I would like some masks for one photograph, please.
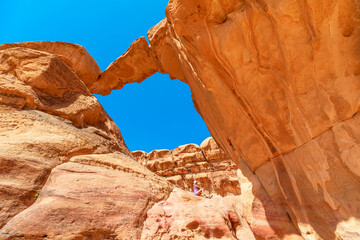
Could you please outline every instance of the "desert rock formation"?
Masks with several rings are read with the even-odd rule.
[[[127,236],[127,239],[139,239],[147,211],[155,203],[168,197],[173,187],[169,183],[148,170],[133,159],[122,138],[119,130],[76,73],[85,73],[88,60],[84,59],[77,65],[70,65],[57,55],[45,52],[48,46],[57,51],[68,49],[65,43],[47,43],[39,48],[45,51],[33,50],[24,46],[40,46],[43,42],[27,44],[15,44],[15,47],[1,46],[4,50],[0,50],[0,147],[1,151],[0,162],[0,239],[74,239],[94,237],[96,239],[122,239],[118,236]],[[41,190],[40,196],[35,200],[35,194]],[[74,61],[70,55],[68,61]],[[78,59],[76,53],[73,58]]]
[[[240,185],[241,209],[236,221],[224,213],[216,215],[230,225],[214,219],[221,227],[223,236],[231,238],[237,230],[225,227],[246,219],[246,224],[240,230],[249,237],[248,225],[256,239],[360,239],[360,118],[359,114],[360,104],[360,9],[358,0],[275,1],[265,0],[258,1],[240,0],[219,1],[170,0],[166,10],[166,18],[147,32],[150,46],[141,38],[100,76],[97,64],[79,45],[43,42],[0,45],[1,158],[1,188],[0,237],[6,239],[26,236],[19,228],[31,228],[28,217],[43,219],[42,211],[54,212],[53,223],[71,224],[69,219],[61,220],[62,208],[81,216],[83,221],[91,222],[92,218],[87,216],[86,203],[88,196],[96,205],[93,214],[110,213],[109,206],[87,190],[100,191],[102,186],[95,183],[88,187],[83,183],[75,190],[66,181],[88,182],[92,179],[120,176],[145,183],[139,194],[128,189],[110,192],[106,197],[112,201],[117,194],[128,193],[130,198],[124,197],[123,205],[113,205],[117,209],[132,209],[131,224],[140,219],[139,226],[145,225],[144,232],[124,227],[121,216],[113,215],[120,221],[116,224],[110,223],[103,216],[98,219],[97,237],[110,237],[121,232],[120,228],[129,233],[129,239],[159,237],[162,233],[148,227],[156,219],[162,224],[166,212],[178,216],[192,216],[175,210],[186,206],[187,193],[172,188],[170,184],[141,166],[132,158],[123,141],[120,132],[91,93],[106,94],[131,82],[139,82],[157,71],[186,82],[190,87],[195,107],[203,118],[215,140],[238,167],[237,176]],[[57,228],[48,231],[50,235],[60,239],[83,237],[93,229],[91,224],[79,223],[79,231],[65,236],[58,235]],[[189,234],[206,237],[206,232],[220,232],[210,226],[199,223]],[[139,206],[149,209],[149,217],[143,224],[144,216],[135,208],[134,199],[146,195],[146,202],[139,200]],[[175,156],[174,152],[160,151],[150,161],[167,164],[166,155]],[[172,229],[184,225],[185,221],[172,221],[168,229],[176,235],[179,231]],[[30,239],[45,236],[39,229],[28,229]],[[34,205],[33,195],[45,185],[44,191]],[[75,199],[65,197],[81,189],[85,190]],[[210,202],[202,202],[210,211],[217,211]],[[237,213],[236,209],[224,205],[224,209]],[[198,150],[196,146],[190,146],[193,156]],[[210,217],[205,215],[198,218],[199,222]],[[143,170],[148,177],[138,177]],[[179,156],[187,153],[179,149]],[[166,209],[166,205],[179,207]],[[131,168],[125,165],[132,160]],[[115,180],[109,186],[117,185]],[[164,194],[158,195],[161,188]],[[163,236],[170,236],[167,231]]]
[[[193,180],[196,180],[200,183],[203,190],[207,195],[214,194],[222,196],[233,195],[239,195],[241,192],[239,182],[237,176],[237,171],[238,167],[234,164],[226,153],[220,149],[214,140],[211,137],[207,139],[199,146],[195,144],[189,144],[180,146],[173,150],[155,150],[149,153],[142,151],[135,151],[131,153],[139,162],[158,175],[163,177],[171,183],[178,187],[188,191],[192,191]]]
[[[10,220],[1,231],[0,236],[9,236],[9,240],[15,237],[33,239],[43,236],[50,239],[140,239],[143,223],[146,218],[147,210],[151,208],[154,203],[167,198],[170,194],[171,188],[168,183],[145,168],[128,155],[120,153],[100,154],[84,155],[72,157],[69,161],[54,168],[37,201],[31,206]]]
[[[294,226],[281,206],[274,203],[265,195],[260,198],[247,194],[239,196],[215,197],[209,201],[196,197],[191,193],[176,188],[165,179],[153,173],[134,159],[127,148],[117,127],[91,93],[78,74],[86,73],[88,65],[81,62],[74,64],[79,55],[59,55],[61,48],[72,49],[75,45],[66,43],[35,42],[0,46],[0,57],[0,146],[1,152],[0,163],[0,236],[0,240],[21,239],[149,239],[162,237],[185,239],[193,239],[203,236],[227,239],[246,238],[267,239],[300,238]],[[191,157],[202,161],[209,160],[210,166],[220,159],[225,159],[227,163],[216,167],[230,171],[236,167],[218,147],[212,139],[207,139],[200,147],[193,145],[184,145],[170,152],[179,159],[192,162]],[[232,180],[233,187],[218,193],[222,195],[239,193],[238,180]],[[165,231],[160,227],[170,214],[175,220]],[[92,56],[88,55],[80,61],[93,62]],[[153,156],[160,157],[162,152],[154,151]],[[26,46],[35,46],[43,51],[35,50]],[[184,226],[185,231],[179,231],[178,226]],[[199,211],[207,211],[207,214],[199,215]],[[163,210],[167,212],[164,219]]]
[[[1,164],[1,203],[0,226],[4,225],[10,218],[33,203],[35,193],[44,183],[52,168],[66,161],[71,157],[75,155],[93,153],[104,153],[116,151],[128,152],[119,130],[84,84],[65,62],[51,54],[26,48],[10,48],[0,51],[0,80],[1,122],[0,126]]]
[[[258,239],[302,239],[283,207],[281,202],[273,202],[269,197],[256,178],[250,182],[244,175],[235,163],[230,161],[229,157],[216,143],[211,137],[203,141],[202,145],[190,144],[180,146],[173,150],[155,150],[149,153],[142,151],[135,151],[131,153],[139,162],[158,175],[162,176],[177,187],[192,193],[192,185],[194,180],[199,181],[206,195],[212,195],[214,199],[203,201],[204,199],[196,197],[175,189],[168,200],[156,204],[148,213],[150,219],[145,222],[142,238],[147,239],[160,239],[160,235],[165,238],[175,235],[198,239],[206,239],[206,236],[214,237],[218,234],[227,239],[234,239],[228,234],[249,240],[252,236]],[[223,220],[228,218],[227,211],[234,212],[237,219],[243,218],[252,233],[250,237],[244,227],[237,230],[225,227]],[[193,222],[205,224],[202,228],[189,229],[185,226]],[[217,233],[216,226],[222,226],[222,230]],[[213,221],[222,215],[220,222]],[[154,222],[161,227],[154,229]],[[252,194],[252,190],[256,190],[257,195]],[[218,196],[229,196],[224,199]],[[200,213],[206,211],[205,216]],[[165,214],[161,209],[165,209],[164,212],[170,212]],[[230,219],[224,222],[231,223]],[[179,229],[183,229],[179,235]],[[212,216],[217,216],[213,220]]]
[[[305,239],[360,239],[360,211],[359,140],[360,74],[360,9],[358,0],[278,1],[263,0],[259,1],[218,1],[170,0],[166,10],[166,18],[148,32],[149,41],[159,71],[186,82],[190,86],[195,107],[203,118],[214,138],[239,167],[244,176],[240,192],[250,183],[252,187],[247,191],[255,197],[263,196],[264,188],[273,201],[283,206]]]

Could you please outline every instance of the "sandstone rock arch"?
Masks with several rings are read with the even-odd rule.
[[[358,48],[360,40],[359,15],[359,4],[356,0],[342,1],[224,1],[215,0],[209,1],[171,0],[166,10],[167,17],[148,32],[150,47],[144,44],[140,48],[147,53],[146,60],[150,62],[151,70],[168,74],[189,84],[196,109],[204,119],[212,135],[219,144],[246,173],[248,179],[258,179],[274,202],[281,202],[302,235],[306,239],[320,238],[324,239],[349,238],[359,237],[359,221],[360,216],[359,207],[359,131],[360,85],[359,74],[360,58]],[[102,89],[105,79],[100,78],[94,85],[93,91],[110,92]],[[143,81],[143,76],[134,81]]]

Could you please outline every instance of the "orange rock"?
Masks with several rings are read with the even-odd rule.
[[[63,60],[77,75],[85,84],[86,86],[90,87],[98,78],[101,72],[100,68],[96,62],[86,50],[85,48],[79,45],[75,44],[55,41],[56,42],[40,41],[36,41],[34,42],[10,43],[0,45],[0,50],[3,50],[11,48],[16,48],[18,47],[31,49],[49,53],[55,55]]]
[[[97,153],[107,153],[117,151],[129,153],[124,143],[119,130],[84,84],[70,68],[60,59],[54,55],[25,48],[11,48],[0,51],[0,173],[0,228],[15,215],[30,206],[34,201],[34,196],[37,190],[41,189],[50,173],[51,169],[67,161],[74,155]]]
[[[173,150],[155,150],[149,153],[148,154],[142,151],[135,151],[131,153],[136,159],[150,170],[160,176],[165,177],[168,181],[185,190],[192,191],[193,180],[196,180],[200,183],[203,189],[206,194],[216,194],[221,196],[232,195],[240,195],[240,188],[236,173],[237,169],[236,165],[231,160],[227,154],[220,149],[212,138],[208,138],[202,143],[200,147],[195,144],[189,144],[180,146]]]
[[[179,189],[174,189],[169,198],[165,201],[160,202],[154,205],[148,212],[148,217],[145,222],[141,238],[143,240],[178,239],[242,239],[251,240],[255,238],[247,223],[242,215],[242,211],[239,197],[227,197],[223,198],[219,197],[212,199],[205,199]]]
[[[272,200],[265,191],[257,177],[241,161],[237,165],[231,162],[227,154],[218,146],[214,140],[210,137],[203,141],[200,147],[194,144],[183,145],[171,151],[167,150],[157,150],[153,151],[148,154],[142,151],[131,152],[133,156],[150,170],[163,177],[174,185],[192,193],[192,185],[194,180],[198,180],[206,195],[237,196],[233,198],[225,198],[228,200],[222,200],[236,205],[240,205],[242,209],[242,216],[250,227],[256,239],[303,239],[300,235],[284,209],[283,203],[277,199]],[[153,219],[148,222],[148,230],[145,229],[146,235],[146,239],[156,238],[157,234],[164,233],[173,236],[180,235],[169,230],[169,228],[180,229],[178,225],[168,228],[164,227],[155,234],[157,227],[152,226]],[[203,203],[195,201],[190,211],[197,215],[197,207]],[[189,218],[188,216],[178,217],[175,218],[179,223]],[[176,201],[175,199],[182,198],[176,193],[168,202]],[[209,224],[218,221],[210,218],[203,223]],[[149,214],[154,214],[159,218],[157,209],[155,214],[151,210]],[[193,235],[199,237],[195,233],[188,233]],[[182,205],[175,208],[182,209]],[[164,221],[160,221],[162,225]]]
[[[360,35],[359,10],[357,0],[339,1],[234,1],[211,1],[171,0],[166,11],[166,18],[149,32],[151,46],[158,58],[166,48],[176,53],[170,54],[179,61],[167,61],[168,66],[159,60],[165,74],[175,68],[182,70],[185,80],[190,86],[195,107],[204,119],[212,135],[220,145],[240,167],[241,171],[251,183],[254,200],[262,195],[263,189],[257,187],[257,177],[247,173],[243,160],[259,178],[271,197],[286,209],[305,239],[357,239],[360,235],[360,219],[358,195],[360,183],[358,161],[360,155],[356,124],[360,107],[360,55],[358,50]],[[244,180],[240,185],[249,184],[248,180]]]
[[[237,166],[237,178],[241,192],[243,215],[257,239],[299,239],[298,230],[304,239],[356,239],[360,238],[359,166],[360,142],[359,138],[360,80],[360,54],[358,50],[360,35],[360,11],[357,0],[311,1],[240,1],[236,0],[218,1],[171,0],[166,10],[166,18],[148,32],[151,47],[135,43],[128,53],[142,50],[147,53],[127,60],[126,54],[104,74],[104,79],[97,81],[93,91],[101,91],[106,94],[128,82],[142,81],[148,70],[166,73],[189,84],[195,107],[204,119],[213,137]],[[83,97],[67,100],[61,88],[56,88],[49,94],[43,92],[49,82],[40,80],[47,77],[32,69],[33,60],[29,64],[18,57],[20,53],[12,50],[2,54],[0,64],[6,84],[2,102],[17,109],[28,108],[42,111],[70,121],[77,126],[91,126],[102,129],[109,121],[100,119],[102,115],[95,101],[84,107],[85,98],[90,96],[86,88],[77,82],[72,86],[60,83]],[[180,146],[176,151],[162,150],[147,154],[139,152],[135,154],[148,168],[165,176],[199,174],[199,178],[207,176],[200,172],[212,166],[212,162],[204,161],[209,153],[199,154],[199,145]],[[62,65],[56,60],[50,60],[49,55],[37,56],[36,69],[48,68],[52,64]],[[149,61],[149,67],[136,65],[133,59]],[[215,168],[223,172],[230,164],[219,163]],[[122,70],[118,66],[123,60],[128,66]],[[117,79],[122,74],[129,76],[129,80]],[[142,236],[158,236],[155,231]],[[137,69],[135,75],[129,74],[130,69]],[[185,182],[176,176],[173,182]],[[24,73],[35,77],[23,78]],[[68,73],[60,74],[74,79]],[[82,112],[86,118],[77,117]],[[66,106],[60,104],[65,100]]]
[[[155,203],[167,198],[172,190],[169,183],[152,173],[129,156],[121,153],[97,154],[72,157],[69,162],[63,164],[53,169],[50,176],[35,203],[12,219],[3,228],[0,232],[0,239],[13,239],[20,236],[26,239],[37,239],[42,237],[50,239],[86,239],[90,238],[97,239],[140,239],[143,223],[147,217],[146,213]]]
[[[358,127],[360,123],[360,117],[358,113],[352,118],[336,125],[332,128],[314,139],[293,151],[273,159],[271,163],[264,165],[258,169],[256,173],[269,193],[273,200],[279,201],[288,206],[288,211],[299,224],[300,232],[307,238],[334,239],[340,236],[345,239],[355,239],[359,237],[360,222],[357,216],[359,216],[360,196],[360,187],[356,164],[347,157],[349,155],[351,160],[356,156],[360,142],[360,132]]]
[[[90,89],[94,93],[104,95],[108,95],[112,90],[117,89],[121,89],[125,85],[129,83],[141,82],[158,71],[157,63],[156,62],[145,38],[141,37],[132,43],[129,49],[121,56],[112,63],[110,65],[101,75],[99,78]]]
[[[170,79],[178,79],[184,81],[186,81],[182,68],[181,63],[181,59],[176,50],[173,46],[173,42],[170,36],[170,33],[167,25],[168,23],[167,17],[159,23],[148,31],[147,35],[149,39],[152,51],[154,52],[154,56],[156,57],[158,65],[158,71],[164,74],[169,74]]]

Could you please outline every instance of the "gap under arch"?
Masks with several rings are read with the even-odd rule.
[[[192,102],[190,89],[188,85],[178,80],[170,80],[169,76],[164,74],[156,73],[141,83],[140,84],[134,83],[125,85],[122,89],[112,91],[110,95],[105,96],[95,95],[106,111],[118,126],[127,145],[130,151],[141,150],[148,152],[158,149],[173,149],[183,144],[194,143],[200,145],[203,140],[210,136],[210,134],[202,118],[196,111]]]

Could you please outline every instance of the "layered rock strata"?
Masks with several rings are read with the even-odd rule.
[[[186,82],[190,86],[195,107],[203,118],[214,138],[231,158],[241,169],[244,179],[241,186],[241,193],[250,181],[251,188],[247,192],[257,198],[263,195],[264,187],[271,198],[286,209],[292,220],[305,239],[356,239],[360,237],[360,203],[359,192],[360,182],[358,168],[359,157],[358,116],[360,105],[360,52],[360,8],[357,0],[336,1],[247,1],[218,1],[170,0],[166,10],[166,18],[148,32],[150,43],[159,71]]]
[[[155,150],[149,153],[142,151],[135,151],[131,153],[139,162],[158,175],[163,177],[176,186],[188,191],[192,191],[192,187],[194,180],[197,180],[206,194],[214,194],[222,196],[231,195],[238,195],[241,193],[239,183],[237,176],[237,167],[231,160],[227,154],[221,150],[212,138],[208,138],[199,146],[195,144],[189,144],[180,146],[173,150]]]

